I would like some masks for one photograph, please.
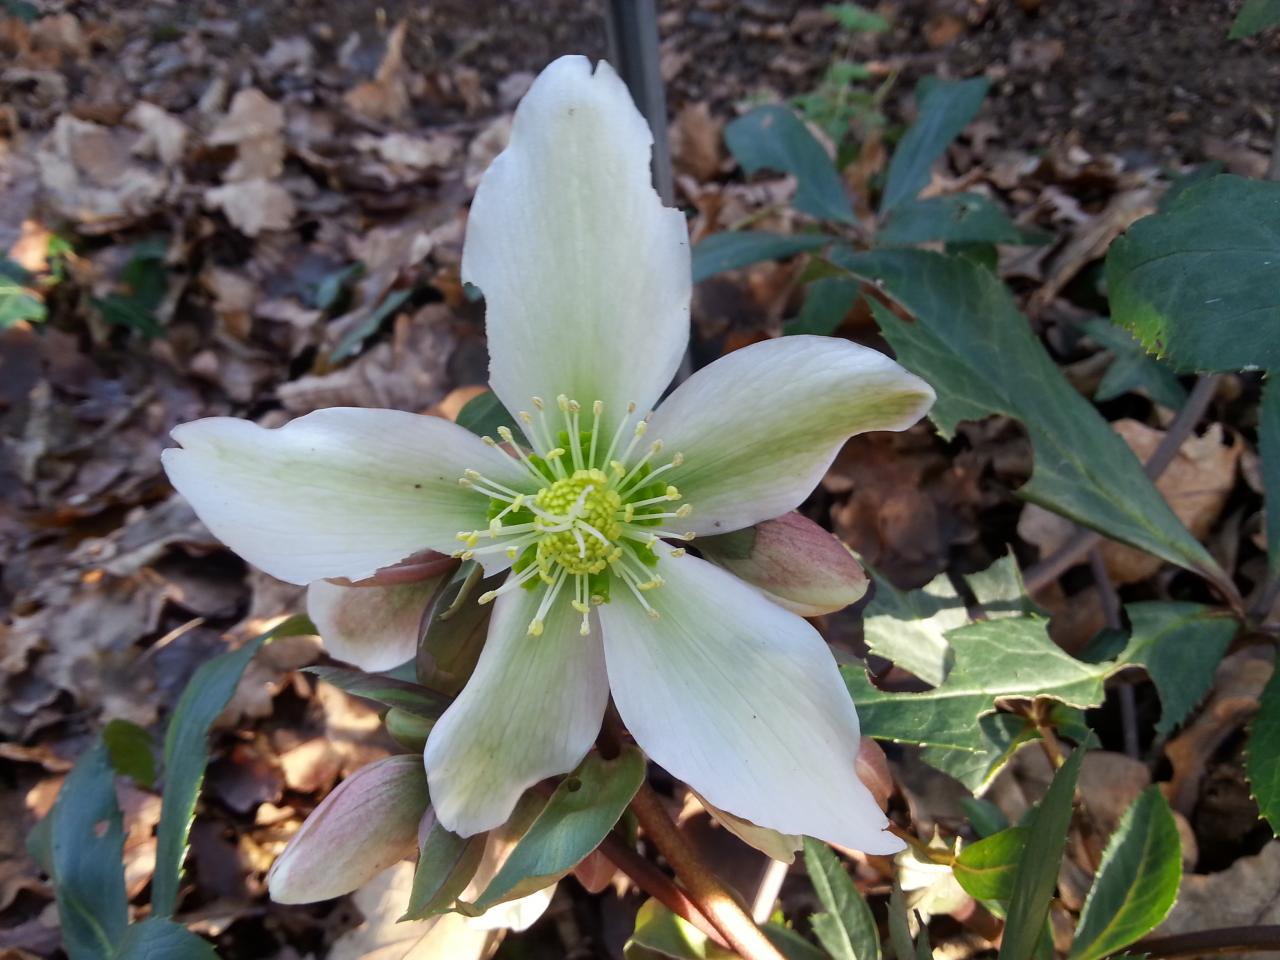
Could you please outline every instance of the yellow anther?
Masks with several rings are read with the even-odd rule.
[[[464,487],[469,488],[473,486],[472,482],[466,477],[463,477],[458,480],[459,485]]]
[[[482,442],[488,446],[493,447],[497,446],[497,442],[490,436],[486,435],[481,437]]]
[[[569,412],[573,413],[577,413],[581,411],[581,406],[579,402],[575,400],[570,400],[568,406]]]
[[[472,531],[464,542],[468,548],[473,548],[478,545],[479,537],[479,531]]]
[[[585,614],[589,613],[589,607],[587,604],[580,601],[575,600],[571,602],[571,608],[580,613]]]
[[[640,420],[635,427],[635,437],[643,437],[647,431],[648,425],[646,420]]]
[[[514,443],[512,431],[505,425],[497,428],[498,435],[505,443]]]
[[[687,542],[693,541],[696,536],[695,532],[691,531],[687,531],[682,535],[681,539]]]
[[[635,513],[635,508],[633,504],[628,503],[624,510],[624,522],[629,523],[633,521]]]
[[[648,615],[651,619],[656,620],[660,619],[661,617],[660,613],[656,609],[650,608],[647,611]]]
[[[474,481],[483,479],[482,475],[477,471],[473,469],[468,469],[464,471],[464,476],[468,479]]]
[[[508,558],[512,560],[516,560],[519,554],[519,549],[513,546],[507,548],[505,552]]]
[[[534,405],[539,411],[545,410],[545,405],[544,400],[540,397],[535,396],[531,399]]]
[[[684,461],[683,453],[677,452],[673,457],[671,463],[673,467],[678,467],[682,465]]]
[[[668,485],[665,491],[665,495],[668,500],[679,500],[681,496],[677,488],[673,485]]]
[[[603,413],[604,406],[601,400],[594,401],[592,406],[594,415],[599,416]]]
[[[676,548],[671,551],[670,557],[677,558],[685,556],[687,552],[685,548]]]
[[[528,628],[527,635],[533,637],[538,637],[542,635],[544,630],[544,624],[542,620],[534,619],[530,623]]]
[[[691,504],[684,504],[675,511],[676,517],[679,518],[685,518],[692,514],[693,508]]]
[[[660,453],[663,448],[663,441],[659,439],[654,441],[653,441],[650,447],[651,452],[656,455],[656,454]]]
[[[568,412],[570,408],[570,402],[568,397],[564,394],[557,395],[557,405],[562,412]]]
[[[566,449],[557,447],[547,452],[544,459],[549,460],[557,459],[565,455]]]
[[[482,605],[486,605],[496,599],[497,595],[496,591],[488,591],[480,595],[477,602]]]

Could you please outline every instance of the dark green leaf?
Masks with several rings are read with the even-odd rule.
[[[1230,39],[1239,39],[1247,37],[1280,23],[1280,0],[1246,0],[1232,25],[1229,35]]]
[[[1166,212],[1175,204],[1177,200],[1186,190],[1198,185],[1205,181],[1225,172],[1225,164],[1217,159],[1200,164],[1189,171],[1177,177],[1170,183],[1169,187],[1160,198],[1157,209],[1161,213]]]
[[[1180,409],[1188,397],[1176,375],[1167,365],[1147,354],[1139,343],[1127,332],[1104,319],[1095,318],[1084,325],[1090,337],[1114,353],[1114,358],[1094,393],[1094,401],[1104,402],[1138,389],[1144,390],[1153,401],[1175,410]]]
[[[446,695],[455,695],[461,691],[472,672],[485,642],[492,606],[476,603],[474,599],[484,592],[499,587],[503,574],[483,580],[483,572],[476,562],[464,562],[449,582],[445,584],[431,600],[426,617],[428,624],[417,653],[415,671],[419,684]]]
[[[378,331],[385,319],[393,314],[413,293],[412,289],[401,289],[389,292],[378,305],[368,312],[367,316],[348,332],[336,346],[330,358],[335,363],[355,354],[366,339]]]
[[[1131,944],[1155,928],[1167,915],[1177,897],[1182,875],[1181,842],[1176,822],[1159,786],[1151,785],[1129,807],[1107,845],[1095,880],[1084,905],[1070,954],[1070,960],[1100,960]]]
[[[0,0],[0,9],[4,10],[6,14],[27,23],[32,23],[39,17],[40,11],[36,6],[26,0]]]
[[[447,912],[453,908],[457,899],[474,877],[484,852],[487,834],[478,834],[464,839],[443,828],[432,816],[432,825],[421,847],[408,904],[401,921],[418,920]]]
[[[988,837],[1008,828],[1010,824],[1008,818],[1000,808],[990,801],[980,797],[961,797],[960,801],[970,824],[981,837]]]
[[[1266,532],[1268,549],[1268,569],[1272,577],[1280,576],[1280,370],[1268,376],[1264,383],[1259,414],[1258,435],[1265,495]]]
[[[154,785],[156,773],[153,739],[148,731],[129,721],[117,718],[110,721],[103,730],[102,736],[109,753],[112,765],[118,773],[130,777],[142,787],[149,789]]]
[[[878,246],[907,246],[930,242],[1030,245],[1046,244],[1051,237],[1042,231],[1021,227],[1015,224],[1000,207],[986,197],[978,194],[961,193],[918,200],[908,200],[897,206],[877,232],[875,238]]]
[[[699,242],[693,250],[692,280],[697,283],[714,275],[760,262],[785,259],[802,252],[813,250],[830,243],[833,238],[820,234],[783,235],[762,231],[738,230],[716,233]]]
[[[895,880],[891,892],[888,916],[889,942],[896,960],[914,960],[915,950],[910,931],[909,921],[905,899],[899,883]]]
[[[880,960],[880,949],[878,928],[870,909],[836,856],[824,843],[805,837],[805,865],[816,892],[827,912],[810,917],[814,933],[827,952],[836,960]]]
[[[459,412],[456,418],[457,424],[479,436],[498,437],[498,427],[506,426],[519,436],[520,429],[515,420],[492,391],[486,391],[469,400]]]
[[[766,104],[729,123],[725,131],[725,140],[730,150],[749,176],[764,168],[796,177],[797,189],[793,203],[796,209],[820,219],[851,223],[856,220],[843,181],[823,146],[816,140],[802,121],[788,107]]]
[[[1253,720],[1247,747],[1246,771],[1252,793],[1262,816],[1266,818],[1275,834],[1280,837],[1280,669],[1275,669],[1260,698],[1259,709]]]
[[[122,940],[112,960],[217,960],[217,955],[212,945],[183,926],[168,919],[153,917],[129,927]]]
[[[829,336],[839,327],[859,296],[859,283],[842,277],[817,279],[808,286],[800,313],[793,319],[785,322],[784,331],[787,335],[806,334],[824,336]]]
[[[1162,709],[1156,732],[1158,737],[1167,736],[1203,698],[1211,686],[1216,668],[1238,629],[1238,622],[1223,610],[1198,604],[1178,602],[1141,602],[1127,605],[1125,609],[1132,625],[1132,636],[1120,656],[1120,663],[1140,665],[1147,671],[1159,693]]]
[[[358,670],[327,666],[307,666],[304,671],[353,695],[378,702],[428,720],[437,720],[449,704],[450,698],[414,683],[378,674],[368,674]]]
[[[198,669],[182,693],[168,727],[164,749],[164,781],[162,810],[157,832],[156,866],[152,886],[152,909],[156,916],[170,916],[176,909],[182,864],[185,858],[188,836],[209,755],[208,733],[212,724],[230,700],[249,661],[269,638],[303,632],[312,625],[304,618],[296,617],[285,621],[241,647],[213,659]]]
[[[349,282],[361,275],[365,269],[362,263],[357,262],[335,271],[325,276],[316,287],[312,302],[313,306],[321,310],[327,310],[335,304]]]
[[[486,909],[494,904],[525,895],[543,887],[571,870],[601,843],[621,817],[645,778],[645,758],[636,748],[628,747],[615,759],[607,761],[592,751],[578,768],[561,782],[540,814],[517,844],[507,861],[475,902],[477,909]]]
[[[434,721],[392,706],[386,713],[383,719],[387,731],[404,749],[415,752],[421,752],[435,724]]]
[[[960,81],[942,81],[930,77],[921,81],[916,92],[919,108],[918,117],[901,140],[890,162],[880,208],[882,215],[915,198],[928,183],[932,166],[943,154],[948,146],[976,115],[986,94],[989,84],[983,77]]]
[[[111,294],[103,298],[91,298],[90,302],[100,313],[103,319],[109,324],[126,327],[149,337],[161,336],[165,331],[152,312],[132,298],[115,294]]]
[[[1221,175],[1185,191],[1167,212],[1141,219],[1109,249],[1105,268],[1113,319],[1134,333],[1149,351],[1167,358],[1177,369],[1232,371],[1247,368],[1280,369],[1280,289],[1274,281],[1280,268],[1280,183]]]
[[[51,813],[50,844],[53,877],[64,946],[72,960],[100,960],[110,957],[125,931],[128,919],[123,864],[124,838],[121,813],[116,800],[114,774],[106,747],[98,740],[78,760],[61,787]]]
[[[1007,901],[1012,897],[1014,876],[1027,840],[1027,832],[1025,827],[1011,827],[966,846],[953,864],[953,872],[958,883],[970,895],[979,900]]]
[[[999,954],[1000,960],[1025,960],[1034,954],[1043,935],[1052,897],[1054,893],[1072,814],[1073,797],[1086,748],[1082,746],[1073,752],[1056,774],[1048,790],[1027,824],[1025,849],[1014,874],[1007,921]]]
[[[957,422],[1001,413],[1022,420],[1032,440],[1036,461],[1034,475],[1017,494],[1072,520],[1176,564],[1219,578],[1226,577],[1202,545],[1188,532],[1146,476],[1129,446],[1069,383],[1037,339],[1002,283],[994,275],[962,260],[918,250],[878,250],[857,255],[835,250],[832,260],[881,287],[915,315],[916,323],[906,323],[875,302],[877,320],[902,364],[932,384],[940,396],[930,415],[944,436],[953,436]]]

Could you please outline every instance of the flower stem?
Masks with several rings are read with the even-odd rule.
[[[632,801],[631,808],[645,833],[663,855],[688,893],[689,897],[701,912],[745,960],[785,960],[688,841],[662,804],[660,799],[649,784],[644,783]]]
[[[657,867],[613,835],[608,835],[599,847],[599,851],[642,890],[698,929],[721,948],[729,948],[729,944],[701,913],[691,899],[681,890]]]

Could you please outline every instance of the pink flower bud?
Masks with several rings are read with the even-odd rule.
[[[815,616],[836,611],[860,599],[867,590],[867,576],[847,547],[826,530],[796,511],[740,531],[697,539],[696,544],[704,558],[726,569],[758,589],[781,606],[803,616]]]
[[[424,766],[419,755],[396,755],[365,766],[338,785],[309,816],[270,869],[267,880],[271,898],[280,903],[292,904],[322,901],[351,892],[387,868],[416,852],[418,826],[429,801]]]

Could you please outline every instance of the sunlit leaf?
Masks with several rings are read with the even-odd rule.
[[[1107,845],[1095,880],[1084,905],[1069,956],[1071,960],[1100,960],[1135,942],[1163,921],[1177,897],[1182,875],[1181,842],[1175,818],[1157,784],[1146,789],[1127,810]]]
[[[118,773],[130,777],[142,787],[149,789],[153,786],[156,775],[156,768],[153,739],[148,731],[134,723],[120,718],[114,718],[103,728],[102,737],[109,753],[112,765]]]
[[[1015,873],[1027,841],[1027,833],[1025,827],[1010,827],[964,847],[953,865],[953,872],[958,883],[970,895],[979,900],[1007,901],[1012,897]]]
[[[457,414],[456,423],[479,436],[498,437],[498,427],[506,426],[519,436],[520,430],[514,418],[490,389],[470,399]]]

